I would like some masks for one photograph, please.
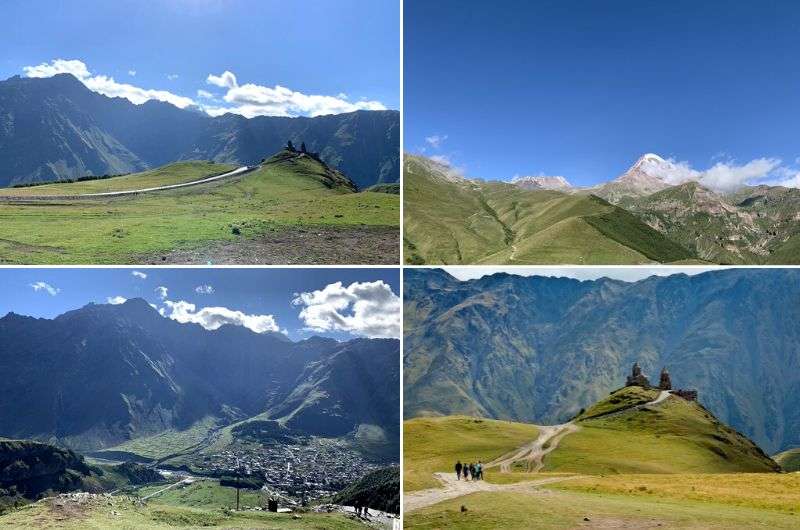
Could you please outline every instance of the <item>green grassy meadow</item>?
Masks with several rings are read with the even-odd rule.
[[[210,507],[199,508],[181,507],[155,502],[140,505],[125,496],[116,496],[98,503],[80,506],[56,507],[51,500],[40,501],[0,516],[0,527],[16,529],[113,530],[195,528],[207,528],[228,529],[237,528],[270,529],[281,528],[302,530],[313,529],[347,530],[364,528],[364,525],[341,514],[317,514],[313,513],[283,514],[255,511],[234,511]]]
[[[784,451],[778,454],[773,457],[776,462],[781,466],[784,471],[791,472],[800,472],[800,448],[795,448]]]
[[[420,418],[404,421],[404,492],[436,487],[440,485],[431,473],[438,472],[454,472],[454,466],[457,460],[464,462],[490,461],[538,437],[538,429],[534,425],[460,416],[438,418]]]
[[[264,233],[289,228],[321,226],[344,227],[399,227],[399,197],[392,194],[368,192],[356,193],[331,179],[317,162],[307,158],[303,160],[277,160],[243,176],[190,187],[116,198],[26,203],[0,203],[0,263],[19,264],[120,264],[142,262],[142,257],[177,250],[198,248],[216,241],[244,241]],[[158,171],[126,176],[125,188],[135,184],[138,178],[145,179],[140,187],[150,187],[156,178],[160,183],[185,178],[187,170],[198,176],[220,173],[218,166],[201,162],[179,164],[181,170],[176,172],[167,168],[157,177]],[[84,190],[92,186],[104,186],[117,179],[55,185]],[[20,193],[37,193],[46,186],[18,189]]]
[[[598,490],[590,492],[566,489],[575,486],[576,480],[546,486],[540,490],[531,492],[481,492],[457,498],[405,515],[403,527],[419,529],[445,529],[452,528],[478,530],[497,528],[512,529],[638,528],[712,529],[725,530],[761,528],[790,529],[797,528],[799,510],[789,511],[780,507],[755,507],[733,501],[724,494],[706,496],[701,500],[689,499],[648,490],[652,493],[636,492],[614,493]],[[740,492],[745,496],[749,494],[760,495],[755,483]],[[705,475],[707,484],[721,479],[719,475]],[[792,492],[792,502],[798,503],[797,489]],[[680,479],[680,475],[667,476]],[[460,512],[463,505],[467,512]],[[627,478],[622,475],[613,478]]]
[[[101,179],[70,183],[54,183],[28,187],[8,188],[0,189],[0,196],[12,196],[71,195],[111,192],[140,189],[186,183],[231,171],[237,167],[233,164],[221,164],[205,161],[186,161],[169,164],[149,171]]]

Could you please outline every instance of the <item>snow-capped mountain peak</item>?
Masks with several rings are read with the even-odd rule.
[[[535,190],[536,189],[543,189],[561,191],[571,190],[572,188],[571,184],[562,176],[520,176],[512,179],[510,182],[523,189]]]

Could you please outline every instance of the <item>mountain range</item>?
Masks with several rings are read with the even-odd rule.
[[[24,78],[16,76],[0,82],[0,188],[12,184],[73,178],[88,175],[121,174],[157,167],[174,161],[204,159],[222,163],[253,164],[277,151],[290,140],[299,146],[302,142],[331,166],[344,172],[362,189],[380,183],[399,181],[399,111],[359,111],[345,114],[295,118],[262,116],[249,119],[233,114],[211,117],[193,108],[182,109],[154,99],[137,106],[124,98],[110,98],[91,91],[71,74],[60,74],[49,78]]]
[[[42,440],[84,452],[92,451],[168,430],[184,430],[211,417],[221,426],[260,415],[307,435],[341,436],[368,425],[396,434],[399,428],[399,341],[388,339],[356,339],[346,342],[317,337],[294,343],[279,333],[255,333],[243,327],[226,325],[212,331],[195,324],[182,324],[163,317],[143,299],[131,299],[120,305],[92,304],[48,320],[9,314],[0,319],[0,369],[4,375],[0,385],[0,436]]]
[[[693,275],[653,276],[635,283],[603,278],[592,282],[564,278],[526,277],[499,273],[463,282],[438,269],[405,269],[404,274],[404,417],[462,414],[542,424],[562,423],[622,385],[631,365],[638,361],[651,378],[666,366],[673,375],[673,387],[698,390],[700,402],[717,417],[755,441],[770,454],[800,445],[800,358],[798,320],[800,316],[800,272],[793,269],[731,269]]]
[[[406,155],[404,172],[405,206],[405,253],[407,262],[437,264],[475,263],[498,264],[628,264],[660,262],[705,262],[741,264],[797,263],[800,259],[800,190],[779,186],[744,186],[732,191],[714,191],[693,180],[675,180],[680,169],[673,163],[649,152],[638,159],[628,170],[614,180],[589,188],[572,187],[563,176],[516,177],[508,182],[466,178],[449,167],[423,157]]]

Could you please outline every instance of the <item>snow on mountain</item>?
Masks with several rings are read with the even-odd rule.
[[[523,189],[530,190],[535,190],[542,189],[560,191],[570,191],[572,188],[571,184],[562,176],[522,176],[513,178],[510,182]]]

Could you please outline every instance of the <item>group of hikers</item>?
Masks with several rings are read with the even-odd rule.
[[[480,460],[475,465],[474,463],[464,464],[463,465],[459,459],[455,465],[455,469],[458,481],[462,478],[466,481],[470,480],[483,480],[483,465]]]

